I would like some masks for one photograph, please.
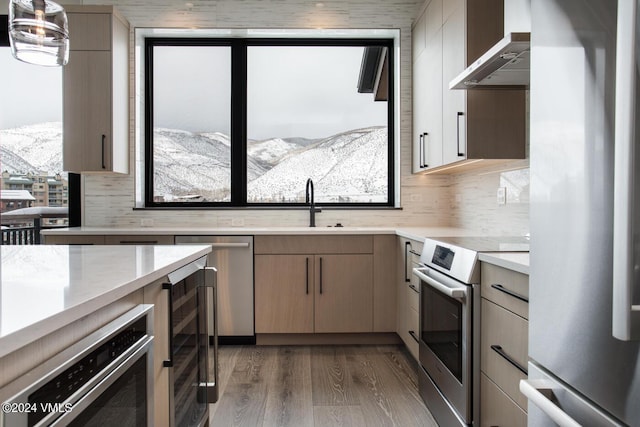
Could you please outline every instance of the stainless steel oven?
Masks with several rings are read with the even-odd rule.
[[[153,354],[152,350],[153,336],[153,305],[139,305],[3,388],[0,392],[3,408],[0,418],[0,426],[67,426],[107,425],[122,427],[153,426]]]
[[[476,349],[478,334],[475,327],[478,323],[474,318],[478,311],[476,307],[479,301],[479,285],[462,283],[428,267],[414,268],[414,273],[420,280],[420,320],[419,343],[419,360],[424,372],[420,382],[420,393],[430,395],[425,400],[432,402],[440,400],[440,405],[448,407],[441,416],[433,414],[442,425],[471,425],[474,419],[473,412],[477,405],[473,404],[473,388],[477,383]]]
[[[480,293],[480,271],[477,252],[528,251],[528,241],[521,237],[447,237],[425,240],[420,259],[420,266],[413,269],[413,273],[420,281],[420,308],[419,359],[421,367],[419,371],[419,392],[438,423],[444,426],[463,426],[480,425],[479,411]]]

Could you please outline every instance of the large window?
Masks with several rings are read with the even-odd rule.
[[[146,63],[146,206],[228,206],[297,205],[305,203],[305,185],[308,178],[313,179],[316,203],[341,206],[392,206],[394,201],[393,189],[393,84],[391,40],[296,39],[205,39],[147,38],[145,47]],[[363,77],[372,76],[372,84],[363,84]]]

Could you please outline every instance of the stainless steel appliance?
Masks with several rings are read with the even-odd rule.
[[[639,164],[637,88],[638,56],[637,0],[535,0],[532,4],[531,88],[531,155],[530,220],[531,242],[529,343],[529,380],[521,383],[521,391],[528,396],[529,426],[566,425],[640,425],[640,344],[637,340],[640,334],[640,257]]]
[[[0,414],[0,426],[78,425],[149,426],[154,426],[153,395],[154,391],[153,376],[153,305],[139,305],[3,388],[0,392],[0,399],[3,403],[3,410]]]
[[[208,426],[208,404],[217,402],[217,344],[214,338],[213,365],[209,370],[209,347],[207,313],[213,311],[215,316],[215,298],[211,307],[208,303],[207,293],[208,287],[215,292],[215,269],[206,267],[207,258],[203,257],[169,274],[168,281],[163,287],[168,292],[169,314],[168,319],[170,360],[164,360],[164,366],[170,369],[169,374],[170,426]]]
[[[253,236],[184,236],[176,236],[175,244],[208,244],[212,246],[212,251],[209,255],[207,264],[216,268],[218,272],[217,281],[217,326],[220,344],[255,344],[254,321],[253,255]],[[213,331],[214,317],[209,312],[209,330]]]
[[[420,260],[421,266],[413,269],[413,274],[420,279],[420,312],[419,357],[421,368],[419,372],[419,392],[438,423],[443,426],[465,426],[479,424],[479,369],[480,271],[477,252],[528,251],[528,241],[521,237],[448,237],[425,240]]]

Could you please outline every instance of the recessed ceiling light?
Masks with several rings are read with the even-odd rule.
[[[316,7],[321,8],[325,6],[325,4],[320,2],[319,2],[315,4]]]

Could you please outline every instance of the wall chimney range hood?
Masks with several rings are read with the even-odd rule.
[[[468,67],[464,71],[451,81],[449,85],[449,89],[493,89],[501,87],[507,87],[513,89],[518,87],[525,88],[529,87],[530,73],[530,32],[520,33],[513,32],[508,34]]]

